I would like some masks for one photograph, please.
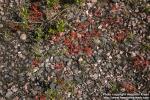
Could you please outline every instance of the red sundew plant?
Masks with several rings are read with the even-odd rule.
[[[137,69],[143,69],[150,64],[150,61],[146,60],[142,57],[141,56],[137,56],[133,58],[133,66]]]
[[[102,34],[96,29],[94,29],[91,33],[92,37],[98,37]]]
[[[76,45],[72,44],[69,48],[69,53],[73,55],[79,54],[80,50],[81,52],[81,47],[78,45]]]
[[[117,3],[115,4],[113,4],[111,10],[113,12],[119,11],[121,8],[121,6]]]
[[[101,13],[100,9],[96,9],[93,15],[97,17],[100,17],[101,15]]]
[[[118,42],[120,42],[124,40],[127,36],[124,31],[121,31],[119,32],[114,35],[114,39]]]
[[[123,18],[119,17],[115,20],[116,25],[117,24],[123,24]]]
[[[33,20],[39,20],[42,16],[43,14],[37,9],[39,9],[37,5],[33,4],[31,6],[31,14],[30,18]]]
[[[107,28],[109,24],[107,20],[104,21],[100,23],[102,24],[99,24],[103,27],[101,28]]]
[[[92,17],[88,17],[87,22],[88,20],[89,24],[93,24],[94,22],[93,18]]]
[[[92,29],[94,30],[91,32],[86,32],[78,34],[76,33],[78,32],[71,32],[69,37],[64,39],[64,43],[66,47],[67,46],[69,54],[75,55],[80,53],[81,52],[82,52],[88,55],[88,56],[92,56],[93,52],[92,48],[91,47],[93,37],[98,37],[102,34],[96,29]],[[80,37],[77,36],[80,35]],[[78,42],[77,43],[77,44],[74,43]]]
[[[86,22],[82,23],[77,23],[77,27],[76,25],[77,29],[81,29],[84,30],[89,26],[89,22]]]
[[[90,24],[94,23],[94,20],[93,19],[89,17],[87,20],[87,21],[80,23],[75,23],[75,27],[80,31],[76,32],[78,31],[71,31],[68,36],[65,37],[63,41],[63,44],[67,47],[68,51],[69,54],[73,55],[77,55],[81,53],[84,53],[88,55],[88,56],[92,56],[93,54],[93,49],[91,47],[93,42],[93,38],[98,37],[100,37],[101,33],[97,28],[96,30],[96,28],[91,31],[92,32],[88,32],[82,31],[86,29],[87,29]]]
[[[58,36],[54,36],[56,35],[52,36],[52,41],[56,43],[60,41],[60,37]]]
[[[62,36],[64,36],[64,32],[60,32],[57,34],[52,36],[51,38],[53,42],[58,43],[61,39]]]
[[[72,46],[72,42],[69,38],[65,38],[64,41],[64,43],[68,48],[71,44]]]
[[[32,66],[36,66],[35,67],[39,66],[40,62],[41,61],[37,59],[33,59],[32,62]]]
[[[131,93],[135,92],[136,90],[136,86],[130,82],[123,82],[122,87],[124,88],[126,92]]]
[[[85,52],[88,56],[92,56],[93,55],[93,51],[91,47],[85,47],[84,49],[83,47],[83,52]]]
[[[64,64],[62,63],[56,63],[54,67],[55,69],[59,70],[64,67]]]
[[[71,32],[70,34],[72,39],[73,41],[73,39],[77,39],[78,36],[76,32]]]

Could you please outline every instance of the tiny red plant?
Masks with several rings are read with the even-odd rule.
[[[97,9],[96,11],[95,9],[94,16],[99,17],[101,16],[101,12],[100,9]]]
[[[117,3],[115,4],[113,4],[112,7],[111,11],[114,12],[119,11],[121,8],[119,4]]]
[[[94,20],[90,17],[87,19],[90,24],[93,24],[94,22]]]
[[[52,36],[52,41],[56,42],[56,43],[60,41],[60,37],[55,35],[56,36]]]
[[[35,100],[47,100],[45,95],[41,95],[39,96],[35,96]]]
[[[63,63],[59,63],[55,64],[55,69],[59,69],[63,68],[64,64],[63,66]]]
[[[41,100],[46,100],[46,96],[43,95],[38,98]]]
[[[78,44],[77,46],[74,46],[73,54],[74,52],[74,54],[78,54],[80,52],[81,48]]]
[[[119,17],[115,20],[116,25],[117,24],[123,24],[123,18]]]
[[[143,62],[145,66],[146,66],[150,65],[150,61],[148,60],[146,60]]]
[[[144,65],[142,64],[143,62],[143,58],[139,56],[136,56],[134,59],[134,66]]]
[[[137,56],[133,58],[133,64],[135,68],[141,70],[139,69],[143,69],[150,64],[150,62],[149,61],[144,59],[144,58],[140,56]]]
[[[99,37],[101,34],[98,30],[94,29],[92,32],[92,36],[95,37]]]
[[[32,15],[29,17],[33,20],[37,20],[41,18],[43,14],[37,9],[39,9],[37,5],[33,4],[31,6],[31,11]]]
[[[122,31],[120,32],[119,32],[114,35],[114,39],[119,42],[123,41],[126,37],[126,34]]]
[[[101,21],[102,28],[107,28],[109,24],[108,23],[106,20],[102,22]]]
[[[92,56],[93,52],[92,48],[88,47],[86,47],[82,50],[89,56]]]
[[[32,62],[32,66],[36,66],[35,67],[39,66],[40,62],[38,59],[33,59]]]
[[[135,85],[130,82],[124,82],[122,85],[122,86],[125,90],[125,91],[129,93],[132,93],[137,90],[136,89]]]
[[[76,39],[77,37],[77,33],[75,32],[71,32],[70,34],[72,39]]]
[[[70,39],[66,38],[65,37],[64,43],[67,47],[68,46],[72,45],[72,41]]]
[[[77,29],[80,29],[84,30],[88,27],[89,23],[90,22],[83,22],[85,23],[80,23],[78,24]]]

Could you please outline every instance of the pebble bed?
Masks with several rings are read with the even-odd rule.
[[[39,20],[34,22],[30,18],[29,22],[33,22],[26,31],[21,27],[17,27],[21,22],[21,17],[19,16],[20,8],[24,5],[30,6],[32,4],[28,2],[27,3],[23,0],[10,0],[10,2],[4,0],[0,0],[0,100],[103,100],[103,93],[149,93],[150,89],[150,4],[149,0],[85,0],[85,2],[79,5],[74,4],[62,11],[60,4],[60,9],[48,9],[43,0],[37,0],[46,18],[43,17]],[[45,29],[51,24],[53,16],[58,15],[56,19],[62,18],[68,25],[64,32],[60,32],[47,39],[41,39],[38,43],[33,40],[33,35],[39,24]],[[35,53],[41,54],[39,58],[35,57]]]

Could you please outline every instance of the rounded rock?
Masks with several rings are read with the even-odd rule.
[[[0,24],[0,28],[4,27],[3,26],[3,24]]]
[[[20,39],[25,41],[27,38],[26,34],[22,33],[24,34],[21,34]]]

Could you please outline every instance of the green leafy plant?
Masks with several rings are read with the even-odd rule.
[[[56,100],[59,94],[57,90],[55,89],[48,89],[46,93],[47,95],[48,100]]]
[[[55,5],[59,3],[59,0],[47,0],[47,4],[49,8],[54,6]]]
[[[55,29],[49,28],[48,33],[50,33],[50,35],[54,35],[57,31]]]
[[[57,28],[54,28],[50,27],[48,31],[49,35],[54,35],[59,32],[64,32],[65,30],[65,28],[66,24],[64,20],[58,20],[54,26]]]
[[[44,32],[43,32],[41,27],[38,27],[35,32],[34,37],[35,41],[39,42],[40,41],[41,41],[44,35]]]
[[[133,41],[135,34],[136,33],[130,32],[129,32],[126,39],[125,40],[126,43],[131,43]]]
[[[23,27],[26,28],[27,28],[28,24],[28,19],[29,15],[28,10],[26,6],[25,6],[21,8],[20,14],[23,20]]]
[[[36,58],[37,57],[41,57],[40,48],[39,43],[36,43],[33,47],[33,52]]]
[[[57,25],[56,25],[58,33],[59,32],[64,32],[65,30],[65,26],[66,24],[64,20],[60,20],[58,22],[57,20]]]
[[[77,4],[80,4],[84,1],[82,0],[75,0],[76,5]]]
[[[39,58],[40,57],[43,55],[40,53],[40,42],[43,40],[44,32],[43,32],[41,27],[38,27],[35,32],[34,35],[34,36],[33,38],[36,42],[33,47],[32,49],[33,49],[34,56]]]
[[[111,85],[111,91],[114,93],[118,91],[119,89],[119,87],[117,83],[113,83],[109,84]]]
[[[147,51],[149,51],[150,49],[150,44],[142,44],[142,50]]]

